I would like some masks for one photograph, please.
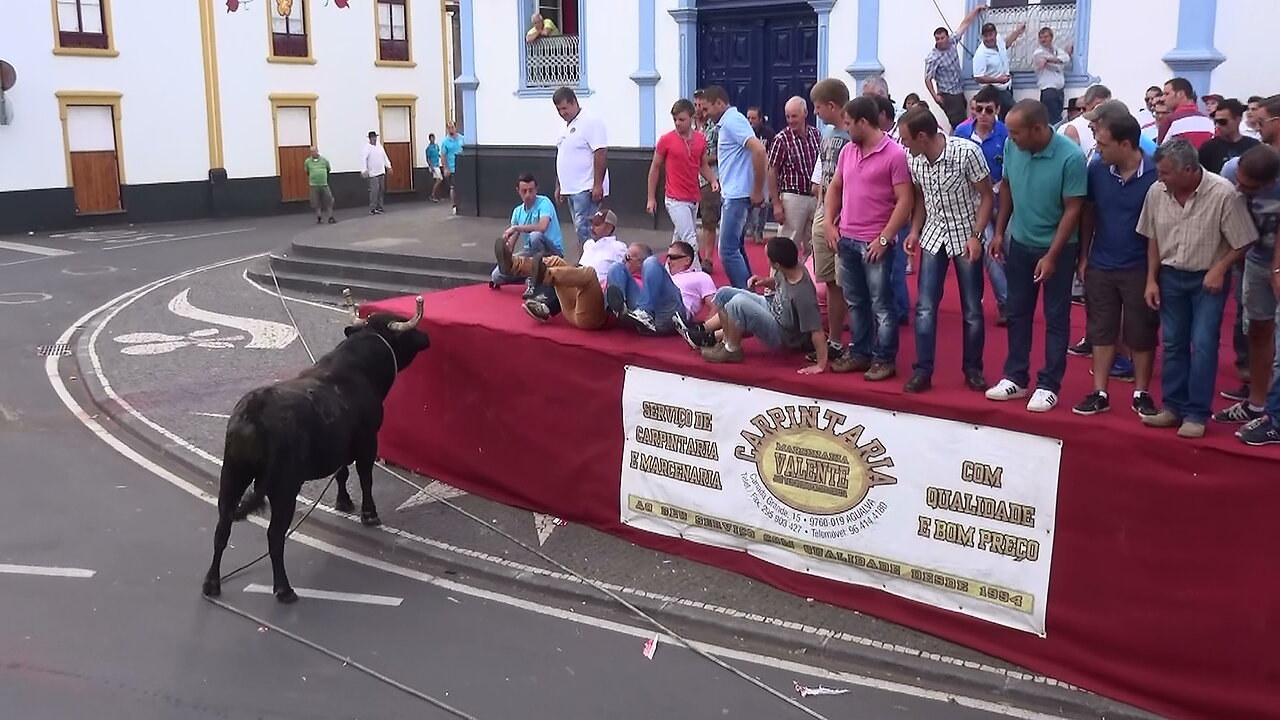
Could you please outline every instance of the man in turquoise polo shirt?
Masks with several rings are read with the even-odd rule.
[[[990,400],[1005,401],[1027,395],[1034,314],[1040,285],[1044,287],[1045,362],[1037,377],[1036,389],[1026,407],[1031,412],[1047,412],[1056,405],[1065,369],[1069,334],[1071,289],[1077,266],[1077,230],[1087,189],[1086,163],[1080,147],[1051,128],[1046,107],[1036,99],[1018,102],[1005,119],[1010,138],[1006,143],[999,218],[989,252],[998,258],[1007,254],[1005,269],[1008,282],[1008,350],[1003,379],[986,393]]]

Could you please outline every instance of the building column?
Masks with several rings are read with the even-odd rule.
[[[817,51],[817,80],[825,79],[829,73],[829,56],[830,14],[837,0],[807,0],[816,12],[818,24]]]
[[[857,52],[855,60],[845,70],[854,77],[855,85],[851,93],[854,97],[860,94],[861,83],[869,76],[883,74],[885,69],[878,57],[878,52],[880,25],[880,0],[859,0],[858,9],[857,40]]]
[[[1225,57],[1214,45],[1217,8],[1217,0],[1180,0],[1176,46],[1162,58],[1175,75],[1189,79],[1198,97],[1211,93],[1211,78],[1213,70],[1225,61]]]
[[[459,121],[460,131],[465,137],[468,145],[478,144],[476,93],[480,80],[475,76],[475,33],[474,0],[460,0],[459,5],[461,45],[462,46],[460,75],[455,79],[455,86],[462,92],[462,116]]]
[[[681,97],[691,99],[696,89],[697,75],[697,13],[695,0],[679,0],[679,7],[668,11],[678,25],[679,64],[680,70],[679,85]]]
[[[639,95],[639,141],[641,147],[653,147],[656,141],[656,85],[662,78],[656,67],[656,50],[655,46],[656,16],[655,0],[639,0],[639,68],[629,77],[638,85]]]

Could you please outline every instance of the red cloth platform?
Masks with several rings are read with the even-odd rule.
[[[1176,718],[1280,718],[1280,576],[1276,572],[1276,508],[1280,507],[1280,452],[1247,448],[1232,437],[1233,426],[1211,424],[1207,438],[1186,442],[1169,431],[1144,428],[1127,406],[1131,385],[1113,382],[1114,411],[1084,419],[1068,409],[1091,389],[1088,360],[1070,358],[1060,407],[1042,416],[1026,412],[1023,402],[995,403],[961,385],[958,298],[953,281],[944,304],[934,391],[913,397],[900,392],[914,355],[913,335],[904,327],[898,379],[877,385],[849,375],[798,376],[802,358],[771,355],[749,339],[745,365],[709,366],[678,338],[642,338],[626,330],[578,331],[558,319],[541,326],[520,310],[518,286],[495,292],[480,285],[429,295],[424,323],[433,344],[398,380],[389,398],[380,451],[388,460],[488,498],[586,524],[639,544],[741,573],[791,592],[873,615],[930,633],[1114,698]],[[792,572],[742,553],[645,532],[620,523],[619,486],[623,447],[621,404],[624,365],[628,365],[1027,432],[1064,440],[1045,639],[866,588]],[[989,315],[985,368],[990,382],[1000,378],[1007,337]],[[401,297],[361,308],[412,314],[412,299]],[[1223,348],[1219,388],[1236,385],[1229,348]],[[1032,377],[1042,355],[1042,326],[1037,324]],[[1077,307],[1074,320],[1081,331],[1084,313]]]

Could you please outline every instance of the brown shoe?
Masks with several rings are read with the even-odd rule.
[[[1141,420],[1143,424],[1150,427],[1163,428],[1170,428],[1182,426],[1182,420],[1174,413],[1168,409],[1164,409],[1157,414],[1150,416],[1143,416]]]
[[[867,372],[872,366],[871,359],[865,356],[853,354],[848,354],[832,362],[830,367],[832,372],[839,373]]]
[[[495,242],[495,255],[499,270],[503,275],[510,276],[513,274],[513,255],[511,249],[508,245],[505,238],[499,236]]]
[[[896,376],[896,365],[889,363],[874,363],[864,374],[864,380],[875,382],[886,380]]]
[[[1182,423],[1177,432],[1178,437],[1189,439],[1196,439],[1204,437],[1206,430],[1206,424],[1192,421],[1186,421]]]
[[[544,262],[545,254],[540,252],[534,254],[530,260],[531,265],[530,270],[530,278],[534,288],[543,287],[546,283],[546,274],[547,268]]]
[[[741,348],[731,351],[722,343],[717,343],[715,346],[701,349],[701,355],[705,361],[713,363],[739,363],[743,362],[743,353]]]

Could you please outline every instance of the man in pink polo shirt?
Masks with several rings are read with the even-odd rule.
[[[842,148],[834,175],[825,197],[825,238],[839,256],[839,284],[845,294],[853,324],[850,351],[830,366],[837,373],[862,372],[867,381],[883,381],[896,375],[896,357],[898,346],[898,322],[891,276],[894,255],[892,245],[910,219],[914,200],[906,151],[879,128],[879,108],[872,98],[859,96],[845,106],[843,116],[851,140]]]

